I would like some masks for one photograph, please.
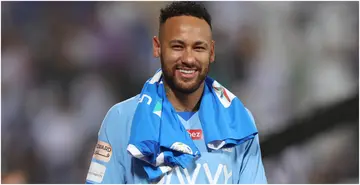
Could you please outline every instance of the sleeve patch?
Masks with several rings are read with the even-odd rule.
[[[105,173],[106,168],[105,166],[95,162],[91,162],[91,163],[88,174],[87,175],[86,181],[92,181],[97,183],[101,183],[103,180]]]
[[[107,143],[102,141],[98,141],[94,152],[93,157],[94,158],[101,161],[105,162],[109,162],[110,159],[112,155],[112,147]]]

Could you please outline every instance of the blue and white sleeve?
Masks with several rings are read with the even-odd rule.
[[[121,149],[122,148],[114,137],[109,131],[111,130],[109,127],[119,121],[119,115],[118,111],[113,106],[108,112],[103,121],[100,129],[98,135],[98,141],[96,145],[94,153],[92,157],[86,180],[86,184],[125,184],[125,169],[120,159],[122,154]]]

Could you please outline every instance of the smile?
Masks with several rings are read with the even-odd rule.
[[[181,69],[178,71],[182,72],[180,73],[191,74],[195,72],[195,70],[187,70]]]
[[[177,69],[176,72],[176,76],[180,77],[184,79],[191,79],[195,78],[198,73],[198,71],[194,69]]]

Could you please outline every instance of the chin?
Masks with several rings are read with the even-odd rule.
[[[175,83],[175,89],[180,92],[185,94],[189,94],[194,92],[199,88],[201,83],[187,82],[180,82]]]

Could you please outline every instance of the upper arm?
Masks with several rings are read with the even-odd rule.
[[[264,168],[262,161],[261,151],[260,146],[259,139],[259,135],[257,134],[254,138],[248,141],[243,154],[242,157],[241,165],[239,175],[239,182],[237,182],[241,184],[245,183],[248,184],[252,183],[259,184],[265,184],[268,182],[267,181]],[[254,124],[255,124],[255,121],[253,116],[249,110],[247,110]]]
[[[237,183],[244,184],[242,183],[248,184],[252,183],[259,184],[266,184],[267,180],[265,174],[264,167],[262,161],[258,135],[257,135],[252,139],[250,140],[243,156],[242,163],[240,168],[239,177],[239,182]]]
[[[122,151],[119,150],[124,147],[119,146],[121,145],[115,136],[119,134],[112,134],[115,130],[111,128],[115,123],[119,122],[119,114],[118,110],[113,106],[108,112],[103,121],[100,129],[98,135],[98,141],[93,155],[88,173],[86,179],[86,183],[92,183],[113,184],[111,183],[124,184],[125,182],[125,172],[122,160]]]

